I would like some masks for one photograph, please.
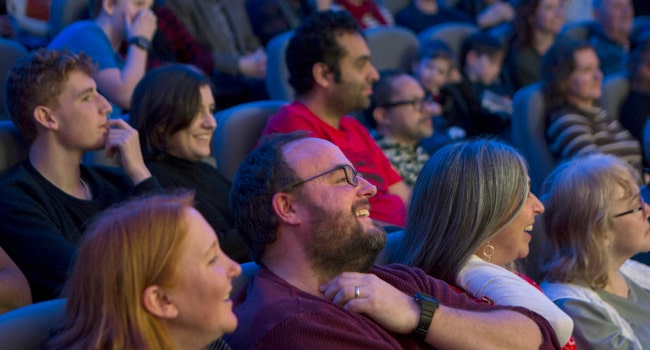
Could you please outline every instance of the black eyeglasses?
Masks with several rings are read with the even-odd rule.
[[[358,177],[362,175],[357,172],[352,166],[348,165],[339,165],[329,170],[319,174],[313,176],[303,180],[300,180],[283,188],[280,192],[285,192],[303,185],[308,182],[318,178],[343,169],[344,173],[346,182],[354,187],[356,187],[358,183]]]
[[[642,211],[645,213],[644,209],[645,203],[642,196],[640,195],[639,195],[641,206],[628,210],[624,212],[613,215],[613,218],[616,218],[635,213],[641,211]]]
[[[429,95],[425,98],[419,98],[408,100],[397,101],[384,104],[377,107],[390,108],[406,105],[411,105],[414,111],[422,111],[425,105],[432,103],[433,101]]]

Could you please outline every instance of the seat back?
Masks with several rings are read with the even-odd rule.
[[[400,230],[387,234],[387,242],[385,247],[375,260],[375,264],[383,266],[391,263],[393,254],[397,249],[404,235],[404,231]],[[231,295],[235,295],[249,282],[259,269],[259,265],[254,262],[249,262],[241,264],[242,272],[240,276],[234,280],[232,282],[233,289],[232,290]]]
[[[421,47],[432,40],[440,40],[446,43],[453,51],[456,55],[460,55],[463,43],[467,37],[479,30],[477,26],[471,23],[459,22],[447,22],[432,27],[421,32],[417,36]]]
[[[270,116],[274,115],[287,101],[281,101],[269,100],[267,101],[259,101],[242,104],[216,113],[217,125],[218,125],[213,138],[213,151],[215,155],[217,167],[222,174],[231,181],[234,177],[240,163],[255,146]]]
[[[48,339],[51,329],[55,329],[61,326],[63,322],[65,313],[65,299],[56,299],[48,301],[41,302],[19,308],[6,313],[0,316],[0,349],[23,350],[32,350],[41,349],[44,342]]]
[[[611,74],[606,77],[603,82],[601,102],[602,107],[607,113],[609,115],[618,120],[621,107],[629,93],[629,81],[625,72],[621,72],[619,73]]]
[[[286,53],[289,42],[293,34],[293,30],[276,36],[268,42],[266,49],[267,57],[267,62],[265,82],[269,97],[274,100],[293,100],[294,96],[294,91],[289,82],[289,71],[286,62]]]
[[[644,124],[644,127],[642,137],[642,142],[643,152],[646,158],[650,156],[650,118],[648,118]],[[650,188],[650,185],[648,185],[648,188]]]
[[[60,31],[70,24],[78,20],[91,18],[88,5],[88,0],[52,0],[50,7],[49,32],[50,38],[54,38]]]
[[[13,122],[9,120],[2,120],[0,123],[0,174],[15,164],[25,159],[27,159],[29,151],[29,145]]]
[[[564,25],[564,26],[558,35],[558,38],[561,39],[569,38],[570,39],[583,41],[588,39],[596,23],[594,20],[584,20],[582,21],[570,22]]]
[[[413,32],[408,29],[397,26],[378,26],[364,30],[364,32],[371,55],[371,62],[377,70],[394,69],[398,69],[405,72],[411,71],[411,66],[417,55],[419,44],[417,37]]]
[[[556,165],[556,160],[549,150],[545,136],[546,119],[545,112],[545,105],[540,83],[535,83],[520,89],[515,95],[513,101],[513,113],[511,121],[512,139],[513,145],[518,148],[527,161],[529,168],[529,175],[531,179],[531,189],[533,193],[538,193],[545,178]]]
[[[27,55],[28,52],[26,48],[18,42],[14,40],[4,38],[0,38],[0,112],[0,120],[10,119],[6,111],[4,99],[5,91],[5,83],[9,72],[16,62],[21,58]]]
[[[393,16],[394,16],[401,10],[406,7],[410,4],[411,0],[380,0],[380,4],[390,11]]]

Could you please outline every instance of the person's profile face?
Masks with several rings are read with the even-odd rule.
[[[648,221],[650,214],[650,207],[644,202],[638,187],[630,176],[626,188],[618,184],[613,193],[613,198],[609,212],[611,224],[611,229],[606,236],[606,243],[608,246],[608,252],[616,259],[627,259],[636,254],[642,252],[650,251],[650,224]],[[633,210],[640,208],[642,210]]]
[[[452,67],[452,63],[449,59],[441,58],[434,58],[430,59],[423,59],[417,64],[415,73],[420,82],[425,89],[431,93],[438,93],[441,88],[447,83]]]
[[[347,113],[368,108],[370,105],[370,97],[372,93],[372,84],[379,78],[379,74],[370,61],[370,52],[365,40],[359,33],[343,33],[337,37],[337,42],[344,52],[344,55],[339,62],[340,78],[337,82],[334,79],[334,72],[330,73],[333,84],[331,86],[331,102],[337,105]]]
[[[214,116],[215,104],[211,89],[207,84],[200,87],[200,102],[199,111],[187,127],[174,133],[167,138],[166,143],[167,152],[176,157],[192,161],[200,161],[202,158],[207,157],[211,154],[211,142],[214,131],[217,126]]]
[[[232,309],[232,303],[230,296],[232,289],[232,280],[241,274],[241,267],[227,256],[220,248],[217,236],[212,228],[198,211],[193,208],[188,208],[185,213],[185,219],[187,226],[186,236],[183,241],[176,269],[177,275],[174,285],[166,289],[169,299],[174,303],[178,310],[178,317],[170,322],[171,327],[176,327],[190,333],[198,339],[205,339],[205,345],[223,335],[234,331],[237,325],[237,319]]]
[[[104,147],[108,133],[107,119],[112,110],[111,106],[106,99],[97,90],[95,82],[92,77],[83,72],[75,70],[70,72],[62,86],[62,90],[57,100],[57,105],[49,107],[53,116],[57,121],[58,127],[57,132],[59,136],[58,139],[68,147],[86,151],[100,149]]]
[[[383,125],[391,137],[399,142],[407,144],[414,144],[427,137],[429,137],[433,134],[432,113],[424,91],[416,79],[406,74],[394,78],[391,83],[392,94],[388,102],[389,104],[402,103],[388,107],[384,107],[386,119]]]
[[[528,194],[522,209],[512,221],[489,241],[495,247],[493,256],[491,262],[498,265],[503,266],[513,262],[517,259],[523,258],[527,256],[529,252],[529,244],[531,240],[531,235],[536,217],[544,212],[544,206],[532,192],[528,191]]]
[[[600,69],[600,65],[598,57],[592,48],[577,50],[574,54],[574,61],[575,67],[569,76],[566,83],[566,96],[568,101],[578,106],[587,106],[591,105],[601,97],[602,91],[602,84],[603,74]]]

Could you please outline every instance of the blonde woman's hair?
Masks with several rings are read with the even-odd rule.
[[[545,250],[542,270],[546,279],[552,282],[575,282],[584,283],[594,288],[604,288],[608,282],[607,271],[609,260],[605,245],[606,234],[611,228],[615,219],[611,214],[611,204],[618,188],[623,188],[626,196],[633,194],[637,173],[630,165],[613,155],[595,154],[571,160],[560,165],[548,176],[543,185],[541,198],[545,206],[544,218],[547,234],[547,242],[548,246]]]

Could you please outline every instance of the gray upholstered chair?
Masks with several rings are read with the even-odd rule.
[[[623,72],[617,73],[605,77],[603,84],[603,90],[601,100],[601,105],[607,114],[618,120],[621,107],[628,95],[630,90],[629,83],[626,73]]]
[[[5,86],[5,82],[9,72],[16,62],[17,61],[28,53],[27,49],[21,44],[14,40],[4,38],[0,38],[0,111],[0,119],[10,119],[6,112],[4,101]]]
[[[216,113],[217,126],[212,143],[218,170],[229,180],[233,179],[241,162],[246,156],[255,146],[264,128],[269,117],[275,114],[287,101],[268,100],[270,101],[259,101],[242,104]]]
[[[15,164],[27,158],[29,150],[29,145],[13,122],[8,120],[2,120],[0,123],[0,174]]]
[[[88,0],[52,0],[50,7],[49,34],[50,38],[54,38],[63,28],[76,21],[83,19],[88,19],[90,16],[88,4]]]
[[[286,63],[286,53],[289,41],[293,34],[293,30],[285,33],[278,35],[269,41],[266,47],[267,59],[267,64],[265,82],[269,97],[274,100],[293,100],[294,96],[294,91],[288,82],[289,76],[289,72]]]
[[[535,83],[519,90],[515,95],[513,100],[512,131],[512,141],[514,146],[518,148],[527,161],[529,166],[529,173],[531,180],[531,190],[535,193],[539,193],[542,183],[545,178],[556,165],[556,160],[549,150],[547,144],[545,136],[545,105],[540,83]]]
[[[44,342],[48,339],[51,330],[61,326],[64,319],[65,311],[65,299],[57,299],[48,301],[41,302],[19,308],[6,313],[0,316],[0,349],[23,350],[34,350],[41,349]]]
[[[564,25],[564,26],[558,35],[559,39],[569,38],[575,40],[587,40],[589,37],[596,23],[594,20],[587,20],[583,21],[571,22]]]
[[[384,7],[390,11],[393,16],[395,15],[401,10],[406,7],[410,4],[411,0],[381,0],[380,2]]]
[[[398,69],[405,72],[410,72],[412,63],[416,59],[419,43],[416,35],[409,29],[397,26],[380,26],[363,30],[371,53],[371,62],[377,70],[394,69]]]
[[[470,35],[479,30],[477,26],[471,23],[459,22],[449,22],[434,26],[421,32],[417,35],[420,45],[424,45],[432,40],[440,40],[444,42],[452,49],[455,54],[460,55],[464,40]]]

